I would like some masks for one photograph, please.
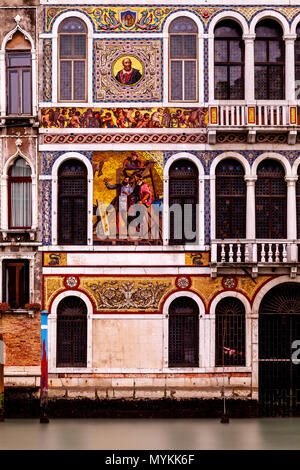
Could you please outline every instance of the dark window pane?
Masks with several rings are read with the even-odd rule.
[[[267,41],[255,40],[254,44],[255,56],[255,62],[259,63],[262,62],[267,62]]]
[[[60,64],[60,99],[63,100],[72,100],[72,63],[69,61],[61,61]]]
[[[295,42],[295,62],[298,63],[300,62],[300,41],[298,37],[297,40]]]
[[[227,41],[221,40],[215,40],[215,62],[226,62],[228,61],[227,46]]]
[[[74,38],[74,56],[82,58],[85,58],[86,56],[86,36],[84,35],[75,35]]]
[[[66,57],[64,58],[71,57],[72,55],[72,40],[73,36],[71,35],[60,35],[60,56],[61,58]]]
[[[185,74],[184,78],[185,84],[185,95],[184,97],[185,101],[191,101],[196,100],[197,96],[196,83],[197,83],[196,74],[197,74],[196,67],[196,61],[185,61]]]
[[[240,41],[232,41],[231,39],[230,44],[230,62],[241,62],[242,60],[242,42]]]
[[[281,44],[281,41],[269,41],[269,62],[282,62],[283,60],[283,56]]]
[[[183,100],[183,95],[182,70],[182,61],[171,61],[171,100]]]
[[[270,86],[269,99],[277,100],[282,99],[284,99],[283,88],[284,90],[283,75],[283,68],[280,66],[271,66],[270,68],[269,66],[270,82]]]
[[[170,58],[182,58],[183,54],[183,36],[179,35],[171,35],[170,38]]]
[[[244,79],[243,75],[242,68],[241,66],[231,66],[229,70],[230,70],[230,99],[243,99],[244,95]]]
[[[267,72],[267,66],[255,66],[255,99],[260,100],[268,99],[268,93]]]
[[[276,21],[267,19],[260,22],[256,27],[256,37],[268,38],[275,37],[279,38],[282,37],[282,30],[280,25]]]
[[[9,54],[8,57],[8,65],[11,67],[16,67],[20,66],[21,67],[26,67],[24,66],[30,67],[31,65],[31,57],[30,53],[22,53],[18,54]]]
[[[194,35],[185,35],[184,37],[183,35],[184,51],[184,57],[187,58],[196,58],[196,36]]]
[[[228,81],[227,72],[227,66],[215,66],[215,99],[228,99],[228,88],[227,79]]]
[[[236,37],[242,37],[242,30],[238,23],[234,21],[230,20],[224,20],[217,24],[215,28],[215,32],[214,33],[215,37],[231,38]]]
[[[76,100],[84,100],[85,98],[85,62],[83,61],[75,61],[74,64],[74,95],[73,99]]]
[[[30,70],[23,70],[22,73],[22,113],[27,114],[31,114],[31,74]]]
[[[19,101],[20,97],[19,80],[19,74],[17,70],[9,70],[8,73],[8,113],[11,114],[19,114]]]
[[[29,266],[27,261],[13,261],[15,260],[8,261],[4,260],[3,265],[3,279],[4,283],[3,296],[3,301],[7,302],[12,309],[20,308],[24,308],[25,304],[29,301]]]

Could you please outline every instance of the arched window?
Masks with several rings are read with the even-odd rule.
[[[279,100],[284,99],[285,95],[284,75],[285,73],[285,45],[281,26],[276,21],[267,19],[260,22],[256,27],[255,50],[255,99],[260,100]]]
[[[169,367],[198,367],[199,363],[198,350],[199,311],[198,306],[195,301],[188,297],[179,297],[172,302],[169,308]]]
[[[216,169],[216,238],[221,239],[238,239],[246,237],[246,184],[244,178],[244,170],[241,164],[237,160],[231,159],[227,159],[220,162]]]
[[[85,165],[80,161],[76,159],[70,159],[63,163],[59,169],[58,176],[58,244],[63,245],[85,245],[87,242],[87,170]]]
[[[244,99],[244,42],[242,38],[242,29],[237,23],[231,20],[224,20],[215,27],[214,53],[215,95],[215,99],[230,100]]]
[[[238,299],[231,297],[226,297],[217,304],[216,311],[216,366],[245,366],[245,308],[242,302]]]
[[[30,167],[23,158],[18,158],[10,168],[8,174],[8,193],[9,215],[9,228],[30,228],[32,224],[32,194],[31,171]]]
[[[169,207],[173,206],[174,210],[170,209],[170,244],[177,244],[194,243],[199,238],[190,232],[197,232],[197,215],[198,193],[198,170],[193,162],[184,159],[175,161],[171,166],[169,172]]]
[[[256,194],[256,238],[261,239],[285,239],[287,231],[287,192],[284,169],[280,163],[274,160],[264,160],[259,165],[257,171]]]
[[[59,304],[57,310],[57,367],[87,367],[87,308],[84,302],[79,298],[75,296],[70,296],[63,299]]]
[[[77,17],[70,17],[63,21],[59,27],[59,101],[87,101],[87,96],[86,78],[87,70],[87,31],[85,23]]]
[[[32,72],[31,49],[30,43],[26,40],[22,34],[19,31],[14,34],[12,39],[7,43],[6,48],[7,81],[7,115],[32,115]]]
[[[300,23],[299,23],[296,30],[297,37],[295,41],[295,71],[296,91],[296,99],[300,100],[300,86],[299,88],[300,82]]]
[[[169,52],[169,101],[189,102],[198,101],[198,75],[197,71],[198,55],[197,40],[198,30],[197,26],[193,20],[187,17],[180,17],[172,21],[169,28],[170,41]]]

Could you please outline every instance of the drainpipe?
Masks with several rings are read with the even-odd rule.
[[[49,423],[48,412],[48,311],[44,310],[41,313],[41,374],[40,397],[40,423]]]

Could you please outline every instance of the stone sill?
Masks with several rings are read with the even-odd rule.
[[[35,312],[34,310],[20,309],[9,309],[11,310],[4,311],[0,311],[0,319],[2,316],[2,314],[13,314],[11,315],[20,314],[29,314],[27,315],[31,318],[34,318],[35,314]]]

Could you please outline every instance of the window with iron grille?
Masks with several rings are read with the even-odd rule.
[[[244,306],[240,300],[232,297],[226,297],[217,304],[216,311],[216,366],[246,366],[245,357],[245,310]]]
[[[240,239],[246,237],[246,184],[244,178],[244,170],[241,164],[237,160],[231,159],[227,159],[220,162],[216,169],[216,238],[221,239]]]
[[[197,70],[198,62],[198,52],[197,41],[198,29],[193,20],[187,17],[181,17],[172,21],[169,30],[170,37],[169,46],[169,68],[170,84],[169,101],[190,102],[198,101],[198,74]]]
[[[25,161],[23,158],[18,158],[10,168],[8,174],[8,201],[9,223],[9,228],[22,228],[27,229],[31,227],[32,213],[32,191],[31,168]]]
[[[31,67],[31,53],[26,51],[7,52],[7,111],[8,115],[32,115],[32,98]]]
[[[198,367],[199,363],[199,349],[198,344],[199,332],[199,311],[198,306],[195,301],[187,297],[181,297],[174,300],[169,307],[169,367]]]
[[[230,20],[226,20],[217,24],[214,34],[215,38],[214,43],[214,54],[215,94],[215,99],[230,100],[244,99],[244,42],[242,38],[242,31],[240,27],[236,22]]]
[[[57,367],[87,367],[87,309],[85,303],[79,298],[74,296],[70,296],[63,299],[59,304],[57,310]]]
[[[257,170],[256,193],[256,238],[261,239],[285,239],[287,232],[287,192],[284,169],[280,163],[274,160],[267,160],[260,163]]]
[[[59,101],[86,101],[87,99],[86,81],[87,55],[87,41],[86,26],[82,20],[72,17],[63,21],[59,28]]]
[[[285,79],[285,44],[283,39],[282,28],[275,20],[265,20],[258,23],[256,28],[255,49],[255,99],[260,100],[282,100],[285,96],[285,87],[284,83]]]
[[[3,262],[2,283],[3,301],[9,304],[12,309],[24,308],[25,304],[29,302],[29,260],[4,260]]]
[[[58,243],[61,245],[86,245],[87,241],[87,171],[85,165],[77,159],[70,159],[63,163],[59,169],[58,176]]]
[[[198,237],[197,232],[197,215],[198,193],[198,171],[195,165],[189,160],[179,160],[173,163],[169,171],[169,206],[178,206],[180,210],[179,217],[177,212],[170,211],[170,244],[180,244],[193,243],[197,242]],[[186,238],[187,229],[189,227],[194,232],[196,232],[196,236],[190,239]]]

